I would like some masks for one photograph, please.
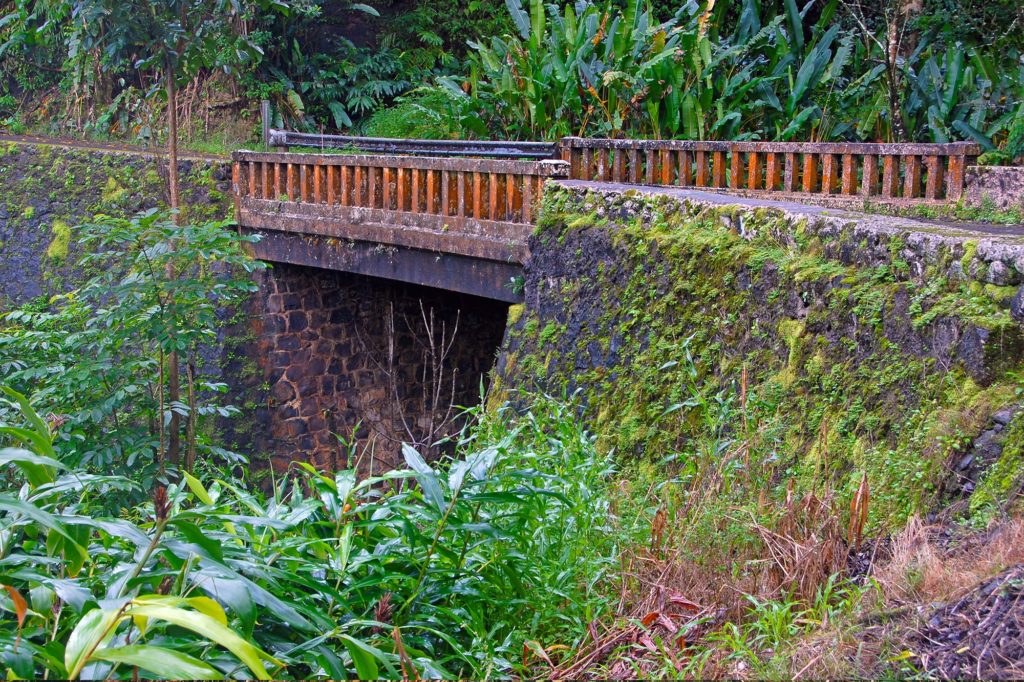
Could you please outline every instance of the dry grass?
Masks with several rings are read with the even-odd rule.
[[[729,647],[705,637],[728,623],[742,624],[752,618],[747,594],[762,600],[796,597],[801,609],[808,607],[829,577],[844,572],[850,546],[858,545],[870,495],[864,486],[851,508],[851,522],[844,526],[830,495],[789,495],[771,522],[748,514],[748,526],[761,542],[742,547],[707,547],[695,558],[692,531],[685,524],[697,513],[704,513],[711,495],[720,493],[721,467],[714,468],[703,480],[707,487],[685,507],[669,514],[664,505],[651,517],[650,542],[623,553],[621,572],[623,579],[618,617],[613,625],[592,624],[589,639],[578,652],[545,671],[545,675],[567,679],[624,678],[696,675],[706,678],[756,678],[780,676],[795,679],[819,679],[882,674],[891,655],[912,648],[918,613],[929,611],[930,604],[958,599],[1010,566],[1024,563],[1024,520],[1016,519],[981,534],[960,533],[948,526],[929,526],[915,518],[887,544],[880,544],[869,573],[880,589],[867,589],[834,619],[823,619],[776,651],[754,650],[759,662],[730,657]]]
[[[782,510],[782,514],[774,529],[764,526],[751,516],[751,525],[756,530],[768,552],[768,559],[762,560],[763,567],[759,596],[772,598],[793,594],[807,602],[812,601],[821,585],[845,566],[848,552],[843,536],[837,511],[829,497],[822,499],[810,492],[797,499],[790,485]]]
[[[893,538],[890,557],[873,572],[887,600],[897,604],[909,602],[926,603],[945,600],[962,594],[984,580],[1015,564],[1024,562],[1024,519],[1010,520],[988,532],[951,543],[943,536],[941,527],[927,525],[915,517]]]
[[[877,642],[867,641],[854,629],[844,631],[833,628],[825,628],[802,639],[792,647],[788,664],[787,677],[798,680],[848,679],[854,676],[871,677],[869,671],[876,669],[880,655],[880,647]]]
[[[836,507],[827,498],[823,500],[812,493],[797,497],[791,490],[770,528],[750,516],[749,526],[760,542],[740,547],[702,547],[699,561],[693,557],[692,533],[694,513],[700,513],[722,483],[722,463],[706,475],[701,494],[670,515],[661,506],[651,519],[650,544],[625,550],[622,557],[622,590],[615,626],[592,625],[588,642],[572,657],[544,674],[559,678],[633,678],[672,670],[683,675],[705,634],[729,622],[741,622],[750,615],[748,595],[762,600],[795,594],[810,603],[821,585],[844,567],[847,550]],[[743,672],[714,652],[704,660],[701,677],[734,677]],[[838,663],[830,666],[823,656],[804,661],[807,670],[840,670]],[[822,647],[824,652],[833,656],[837,647]]]

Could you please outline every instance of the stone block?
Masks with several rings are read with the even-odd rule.
[[[294,418],[285,422],[285,432],[288,437],[298,437],[307,433],[309,429],[306,420],[301,418]]]
[[[1024,285],[1017,292],[1011,301],[1010,308],[1011,316],[1019,323],[1024,324]]]
[[[276,345],[279,350],[286,350],[291,351],[298,350],[301,346],[298,336],[291,334],[282,334],[277,337]]]
[[[297,391],[299,397],[305,399],[314,396],[318,393],[319,385],[318,377],[305,377],[297,383]]]
[[[308,322],[306,315],[303,311],[292,311],[287,315],[288,325],[288,331],[293,332],[300,332],[308,328]]]
[[[965,179],[966,183],[964,197],[967,202],[976,206],[991,206],[998,209],[1024,209],[1024,166],[971,166],[967,168]]]
[[[286,402],[292,400],[297,396],[294,387],[289,383],[280,381],[272,386],[271,393],[272,397],[279,402]]]

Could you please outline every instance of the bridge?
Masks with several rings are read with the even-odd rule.
[[[263,235],[254,252],[262,260],[361,274],[510,302],[521,298],[513,283],[527,259],[527,238],[534,226],[545,181],[566,179],[648,186],[660,185],[808,201],[931,203],[956,200],[963,190],[966,164],[982,150],[975,144],[879,144],[624,140],[567,138],[555,143],[394,140],[315,135],[269,130],[269,144],[287,147],[314,147],[333,153],[235,152],[232,160],[238,224]]]
[[[767,198],[862,207],[864,200],[906,204],[955,201],[964,189],[964,171],[971,157],[981,152],[975,144],[898,145],[564,139],[556,143],[395,140],[313,135],[283,131],[266,131],[272,151],[238,151],[232,156],[235,208],[240,229],[261,235],[253,255],[276,266],[261,279],[261,294],[255,302],[257,356],[269,389],[266,443],[279,467],[287,467],[298,451],[325,469],[338,468],[338,434],[350,434],[393,467],[401,461],[399,441],[429,443],[450,414],[444,406],[477,402],[505,333],[510,305],[523,300],[522,278],[530,258],[528,237],[535,228],[546,182],[603,187],[674,187],[673,193],[701,201],[761,203]]]

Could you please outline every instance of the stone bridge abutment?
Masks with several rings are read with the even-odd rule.
[[[509,304],[499,301],[368,276],[304,266],[278,263],[260,275],[260,289],[250,303],[248,346],[238,352],[255,364],[248,373],[249,392],[256,388],[264,403],[256,407],[254,423],[236,425],[235,439],[268,456],[274,471],[283,472],[295,461],[307,461],[327,471],[356,465],[363,472],[387,470],[401,462],[401,441],[413,442],[426,451],[437,436],[451,433],[460,427],[459,408],[477,404],[504,333]],[[354,452],[359,461],[349,461]]]

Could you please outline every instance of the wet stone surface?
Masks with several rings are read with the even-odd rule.
[[[499,302],[389,281],[307,267],[278,264],[261,276],[259,293],[251,300],[250,321],[235,331],[254,330],[250,342],[238,350],[239,356],[255,360],[256,367],[236,379],[251,390],[262,386],[264,395],[249,425],[235,425],[233,438],[255,452],[266,453],[275,470],[284,471],[296,461],[306,461],[328,471],[358,464],[347,460],[348,451],[338,437],[358,443],[363,460],[358,463],[362,472],[379,472],[401,464],[400,441],[410,440],[406,423],[418,438],[431,416],[424,400],[424,372],[431,372],[426,317],[433,311],[435,337],[440,339],[443,329],[451,347],[443,363],[443,411],[451,400],[453,380],[455,405],[468,406],[478,402],[481,382],[490,370],[505,327],[508,306]]]

